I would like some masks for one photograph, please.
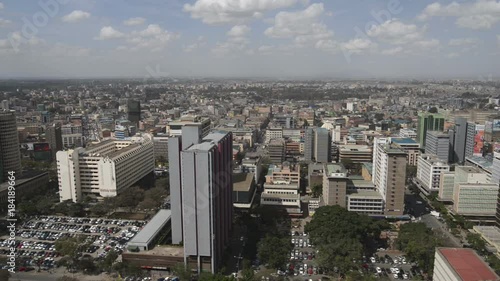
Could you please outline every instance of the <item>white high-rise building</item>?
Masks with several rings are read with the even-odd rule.
[[[418,186],[421,191],[428,196],[431,192],[438,192],[440,183],[441,173],[450,171],[450,167],[447,163],[440,159],[435,155],[428,154],[424,154],[419,156],[417,164],[417,173],[416,177]]]
[[[145,176],[153,171],[155,163],[154,158],[152,135],[146,134],[142,137],[136,137],[124,140],[115,140],[111,139],[103,141],[89,148],[79,148],[62,151],[57,152],[57,165],[60,197],[60,201],[71,200],[75,202],[82,200],[85,196],[98,197],[112,197],[117,195],[131,186]]]

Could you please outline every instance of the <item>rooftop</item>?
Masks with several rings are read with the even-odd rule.
[[[156,236],[158,231],[170,220],[171,216],[171,210],[161,209],[146,225],[133,239],[128,242],[130,246],[130,244],[147,244]]]
[[[378,191],[374,190],[354,190],[347,195],[350,197],[361,198],[380,199],[382,200],[383,199],[381,194]]]
[[[398,144],[413,144],[417,145],[418,143],[414,140],[410,138],[391,138],[392,142]]]
[[[461,248],[437,248],[437,252],[438,250],[446,260],[451,267],[460,277],[462,281],[496,280],[500,280],[500,279],[486,263],[477,255],[475,251],[471,249]]]
[[[233,174],[233,191],[249,191],[251,186],[251,184],[254,179],[254,173],[240,173],[236,174]]]
[[[132,254],[142,255],[146,254],[158,256],[180,257],[184,257],[184,248],[181,246],[169,246],[161,245],[154,247],[154,248],[147,251],[135,252],[128,251],[127,254],[129,254],[134,255]]]
[[[326,170],[328,175],[330,175],[333,173],[342,173],[346,174],[347,172],[347,171],[343,164],[339,163],[337,164],[333,163],[330,163],[326,164]]]

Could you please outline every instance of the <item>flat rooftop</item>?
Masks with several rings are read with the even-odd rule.
[[[339,150],[343,152],[351,152],[370,153],[372,152],[372,148],[371,146],[363,145],[356,145],[352,144],[354,145],[341,145],[339,146]]]
[[[129,245],[134,244],[148,244],[158,233],[163,227],[171,218],[171,210],[161,209],[146,225],[143,229],[141,229],[137,235],[128,242]]]
[[[498,227],[494,226],[473,226],[473,230],[478,233],[489,243],[496,248],[498,252],[500,248],[500,230]]]
[[[236,174],[233,174],[233,191],[249,191],[251,186],[251,184],[254,179],[254,173],[240,173]]]
[[[349,197],[360,198],[379,199],[382,200],[383,198],[381,194],[378,191],[374,190],[356,190],[351,192],[348,195]]]
[[[437,252],[438,250],[446,260],[451,267],[460,277],[462,281],[472,281],[489,280],[491,281],[496,280],[500,280],[498,275],[496,275],[490,267],[478,256],[474,250],[465,248],[437,248]]]
[[[333,173],[347,173],[347,169],[345,168],[343,164],[339,163],[328,163],[327,165],[326,163],[327,173],[329,175],[331,175]]]
[[[391,138],[392,142],[398,144],[413,144],[417,145],[418,143],[414,140],[410,138]]]
[[[158,245],[160,246],[156,246],[152,249],[147,251],[134,252],[128,251],[125,253],[133,255],[135,254],[140,255],[145,255],[143,254],[150,255],[162,256],[177,257],[184,257],[184,248],[181,246],[172,246]]]
[[[457,165],[456,170],[459,169],[467,173],[480,173],[484,172],[479,168],[474,166],[458,166]]]

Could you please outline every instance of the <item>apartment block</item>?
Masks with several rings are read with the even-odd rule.
[[[416,183],[419,188],[424,194],[428,195],[432,192],[439,192],[439,188],[441,173],[450,171],[450,167],[447,162],[445,162],[437,157],[436,155],[424,154],[418,157]]]

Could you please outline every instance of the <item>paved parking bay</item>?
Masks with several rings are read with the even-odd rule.
[[[43,270],[49,270],[55,266],[56,261],[60,259],[60,254],[55,251],[55,241],[67,237],[74,237],[78,235],[83,235],[90,246],[86,249],[84,249],[83,254],[87,254],[95,258],[100,259],[104,258],[112,248],[120,255],[125,248],[127,242],[135,236],[146,223],[146,221],[81,218],[73,217],[49,216],[37,216],[17,226],[16,233],[16,240],[14,246],[16,249],[16,259],[18,261],[18,271],[29,271],[39,267]],[[7,235],[0,238],[0,254],[8,254],[8,248]]]

